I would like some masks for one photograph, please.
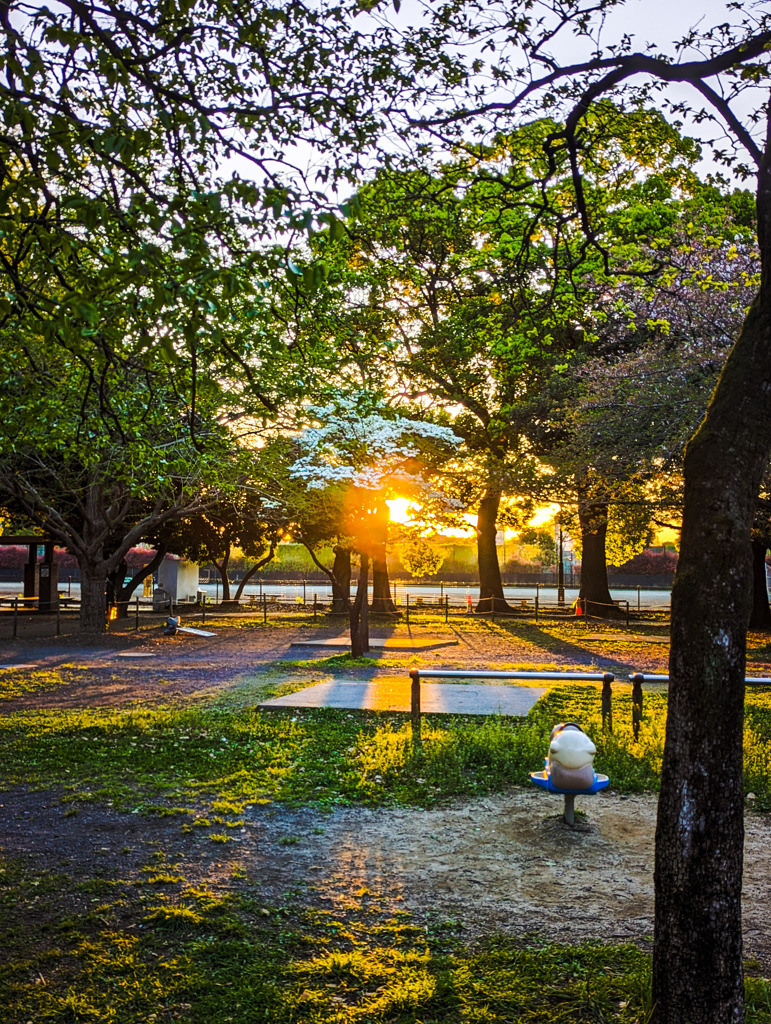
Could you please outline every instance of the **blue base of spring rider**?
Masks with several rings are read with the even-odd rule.
[[[564,806],[563,819],[569,826],[574,827],[574,798],[578,795],[591,795],[609,786],[609,777],[595,772],[593,781],[590,787],[578,790],[568,790],[556,787],[551,780],[549,770],[530,773],[531,782],[549,792],[560,795],[564,795]]]
[[[567,790],[556,787],[552,782],[548,771],[543,771],[539,772],[531,772],[530,775],[531,782],[540,787],[552,793],[562,795],[586,795],[593,794],[605,788],[609,785],[609,777],[595,772],[592,785],[588,788],[577,790]]]

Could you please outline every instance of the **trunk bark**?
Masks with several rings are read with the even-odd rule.
[[[230,546],[228,546],[221,562],[214,562],[220,574],[222,586],[222,592],[221,603],[230,602],[230,585],[228,575],[228,568],[231,551]]]
[[[117,611],[117,619],[128,618],[129,604],[136,589],[147,577],[153,574],[160,565],[167,552],[167,547],[159,546],[151,561],[134,575],[127,585],[123,585],[127,570],[126,561],[122,562],[117,571],[110,574],[108,578],[108,597],[110,584],[112,580],[112,596],[109,601],[114,601]]]
[[[656,836],[653,989],[656,1024],[740,1024],[744,1019],[741,914],[743,839],[742,751],[746,633],[751,607],[751,533],[757,496],[771,446],[771,131],[759,173],[757,210],[761,271],[761,288],[726,363],[704,419],[686,451],[684,467],[684,509],[680,556],[672,592],[672,631],[668,715]]]
[[[237,604],[242,596],[246,586],[256,573],[273,559],[278,542],[280,538],[278,534],[271,542],[270,548],[268,554],[249,569],[240,582],[236,590],[234,601]]]
[[[369,556],[365,553],[361,553],[360,557],[361,561],[356,597],[351,607],[350,614],[351,653],[354,658],[360,657],[369,652],[368,609],[368,596]]]
[[[368,546],[372,561],[372,599],[370,607],[372,612],[385,614],[396,612],[396,607],[391,597],[387,563],[387,539],[389,523],[389,514],[388,507],[384,504],[379,506],[373,515],[369,517],[371,533]]]
[[[589,614],[596,617],[619,618],[624,615],[613,601],[608,584],[606,553],[606,543],[608,512],[607,502],[587,500],[579,502],[579,519],[582,535],[582,548],[581,581],[579,595],[584,614]]]
[[[106,628],[107,606],[106,590],[107,580],[107,565],[104,561],[94,564],[81,561],[79,565],[81,577],[80,631],[85,634],[103,634]]]
[[[476,612],[483,613],[513,611],[504,596],[496,545],[497,517],[502,492],[499,486],[490,483],[479,505],[477,523],[477,539],[480,592]]]
[[[351,549],[337,545],[334,549],[335,556],[331,575],[332,587],[332,613],[350,612],[351,608],[350,590],[351,582]]]
[[[753,540],[751,545],[752,549],[752,608],[749,626],[751,630],[767,631],[771,630],[771,608],[769,604],[765,558],[768,547],[766,542]]]

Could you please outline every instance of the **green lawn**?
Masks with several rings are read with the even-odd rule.
[[[457,921],[439,921],[427,928],[380,908],[377,894],[358,891],[345,911],[262,903],[258,887],[237,874],[216,891],[190,882],[184,862],[159,853],[136,875],[82,880],[3,859],[0,877],[0,990],[6,1021],[104,1022],[189,1021],[199,1023],[270,1021],[300,1024],[507,1022],[644,1022],[649,1016],[649,958],[646,950],[593,944],[572,948],[491,936],[480,942],[466,940]],[[43,711],[0,718],[0,752],[7,786],[21,784],[58,793],[69,815],[94,802],[141,814],[176,814],[181,833],[202,827],[227,844],[248,805],[262,803],[435,806],[450,797],[479,795],[527,783],[527,772],[541,768],[550,729],[557,721],[578,720],[595,737],[597,769],[608,773],[619,792],[657,789],[666,713],[666,696],[647,693],[640,741],[632,740],[630,691],[614,693],[614,734],[602,733],[598,689],[592,686],[558,686],[547,693],[526,719],[427,717],[422,751],[413,752],[407,716],[359,712],[234,709],[226,703],[119,710]],[[771,691],[756,689],[748,693],[746,717],[746,784],[758,809],[771,809],[768,743],[771,732]],[[762,979],[748,978],[749,1022],[771,1022],[771,991]]]

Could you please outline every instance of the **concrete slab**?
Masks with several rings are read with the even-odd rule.
[[[375,650],[388,649],[394,649],[414,651],[423,650],[429,650],[458,645],[459,641],[455,640],[434,638],[372,638],[369,641],[370,648]],[[350,649],[350,636],[344,635],[338,637],[322,639],[314,639],[292,642],[289,647],[317,647]]]
[[[116,657],[125,658],[152,658],[157,656],[155,652],[131,651],[126,652],[120,652],[115,655]]]
[[[316,684],[299,691],[263,702],[261,707],[287,707],[359,709],[410,712],[410,680],[374,680],[368,682],[332,681]],[[498,714],[518,716],[525,716],[544,692],[545,688],[470,684],[440,684],[422,683],[421,688],[421,711],[429,713],[493,715]]]

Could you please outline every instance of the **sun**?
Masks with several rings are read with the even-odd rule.
[[[409,507],[412,503],[410,499],[406,498],[395,498],[386,500],[386,504],[389,508],[391,522],[399,523],[403,524],[408,522],[411,518],[408,511]]]

